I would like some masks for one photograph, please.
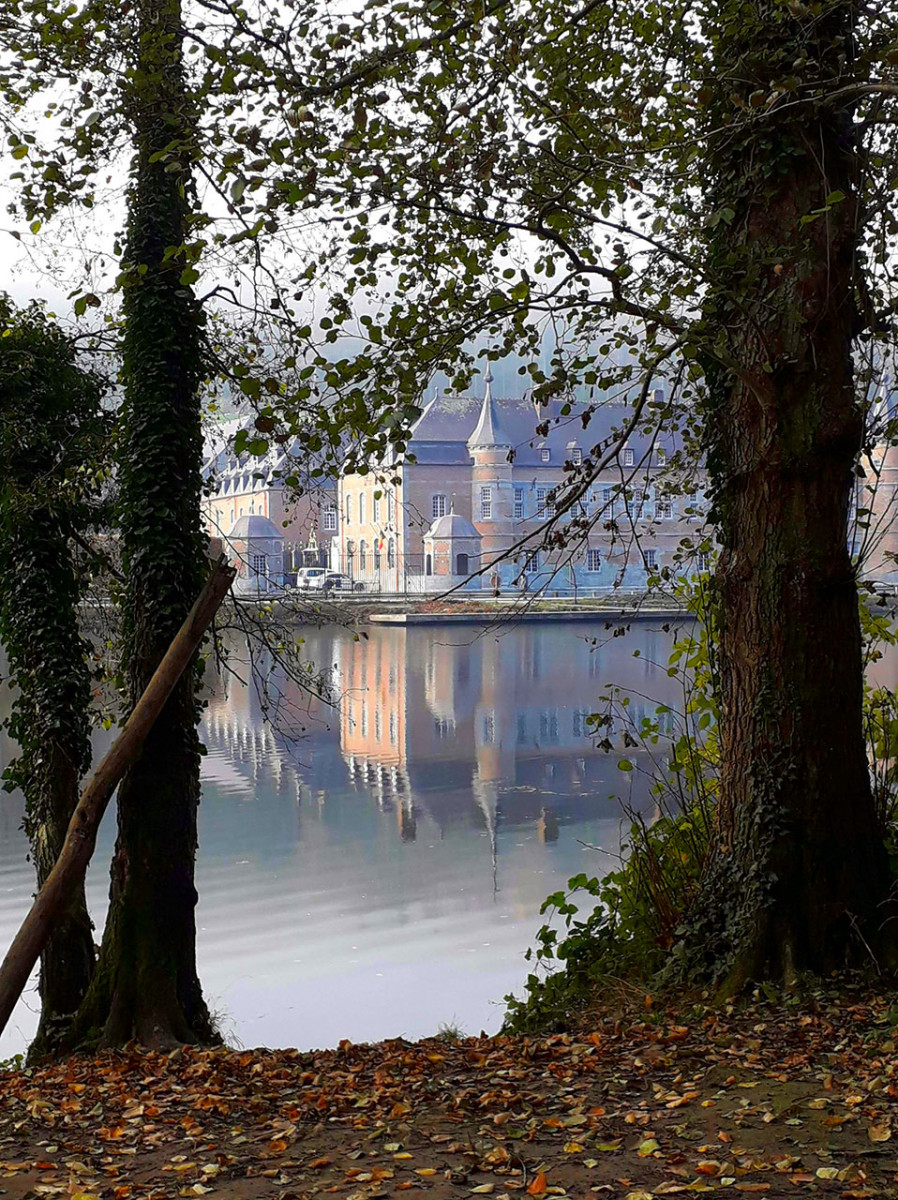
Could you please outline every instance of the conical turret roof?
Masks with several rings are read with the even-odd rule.
[[[488,370],[485,380],[485,393],[478,422],[467,442],[468,449],[492,447],[510,447],[512,443],[501,426],[495,404],[493,399],[491,386],[493,381],[492,370]]]

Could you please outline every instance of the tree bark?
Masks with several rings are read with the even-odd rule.
[[[200,579],[202,548],[200,508],[202,442],[200,408],[202,312],[192,289],[192,167],[195,157],[193,101],[183,77],[181,12],[178,0],[138,0],[133,69],[125,82],[125,104],[133,127],[135,163],[129,200],[128,239],[123,263],[125,320],[123,337],[124,433],[121,467],[121,534],[127,583],[124,610],[125,669],[132,701],[141,693],[183,617]],[[197,729],[199,713],[196,672],[185,673],[118,789],[118,839],[112,869],[109,913],[94,981],[76,1024],[76,1040],[114,1046],[134,1038],[151,1045],[217,1040],[195,971],[195,865],[200,751]]]
[[[67,831],[39,893],[0,968],[0,1034],[3,1030],[37,959],[67,925],[74,901],[83,896],[83,879],[95,846],[98,827],[116,786],[146,740],[166,702],[192,659],[236,572],[219,561],[120,734],[95,771],[71,815]]]
[[[752,94],[767,96],[786,66],[805,53],[810,77],[838,79],[850,39],[853,5],[842,0],[826,3],[822,15],[804,20],[778,4],[755,0],[740,42],[731,27],[720,32],[721,93],[738,92],[746,105],[714,141],[715,205],[727,210],[709,260],[711,318],[725,333],[708,368],[707,450],[722,548],[717,572],[722,755],[717,840],[710,859],[696,941],[732,990],[751,978],[791,979],[802,969],[822,971],[864,958],[883,945],[881,905],[888,892],[887,859],[873,803],[862,723],[863,681],[857,587],[848,548],[848,509],[865,420],[853,377],[852,344],[860,325],[854,290],[859,245],[855,153],[850,114],[821,105],[749,116]]]
[[[68,822],[77,803],[81,778],[90,765],[91,648],[80,632],[78,606],[86,585],[86,572],[75,553],[72,540],[92,526],[91,504],[98,498],[94,470],[105,460],[107,422],[102,409],[103,383],[78,363],[74,344],[35,306],[17,312],[0,297],[0,323],[4,324],[0,361],[0,459],[4,467],[0,484],[0,635],[6,652],[15,697],[6,726],[18,744],[18,753],[3,773],[8,786],[21,787],[25,800],[25,824],[39,887],[44,884],[62,847]],[[40,1023],[31,1052],[44,1053],[81,1002],[90,983],[94,962],[93,930],[82,885],[74,889],[42,954],[39,987],[41,1003]]]

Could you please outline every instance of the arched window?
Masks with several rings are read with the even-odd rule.
[[[456,574],[467,576],[469,573],[469,556],[465,553],[458,553],[456,556]]]
[[[391,537],[388,541],[387,552],[387,566],[391,568],[395,566],[395,540]]]
[[[374,544],[374,553],[373,557],[374,561],[374,570],[379,571],[381,567],[381,553],[383,542],[383,538],[376,538]]]
[[[425,557],[425,574],[428,576],[432,575],[433,571],[432,566],[432,553],[427,553]]]
[[[358,555],[358,568],[361,572],[366,570],[367,547],[366,541],[362,540],[359,542]]]

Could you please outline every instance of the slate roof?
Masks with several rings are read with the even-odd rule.
[[[480,534],[470,520],[458,513],[452,512],[436,519],[424,536],[430,538],[479,538]]]
[[[247,514],[238,517],[227,536],[228,540],[282,540],[282,535],[270,519],[260,514]]]
[[[572,450],[579,448],[585,457],[596,445],[606,442],[630,417],[631,409],[620,405],[604,405],[594,409],[585,429],[581,418],[588,406],[575,403],[569,416],[561,416],[562,400],[537,408],[525,397],[514,398],[492,399],[493,418],[501,430],[503,443],[510,446],[515,466],[556,467],[572,459]],[[421,464],[471,463],[469,445],[484,409],[483,400],[471,395],[442,395],[432,400],[414,427],[408,449]],[[629,437],[626,444],[635,451],[636,463],[640,462],[649,449],[652,439],[637,432]],[[656,448],[664,449],[669,457],[680,448],[680,438],[666,430],[655,441]],[[546,421],[549,426],[545,434],[536,432]],[[549,463],[544,462],[542,450],[549,450]]]
[[[511,447],[511,444],[500,421],[492,395],[492,374],[488,373],[485,378],[486,387],[478,422],[473,432],[467,440],[468,449],[481,448]]]

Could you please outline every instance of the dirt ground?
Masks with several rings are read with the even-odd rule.
[[[287,1050],[178,1050],[168,1056],[135,1050],[65,1061],[45,1069],[0,1074],[0,1196],[108,1198],[199,1196],[284,1200],[323,1195],[370,1200],[409,1191],[426,1192],[429,1200],[479,1195],[644,1198],[696,1192],[766,1193],[771,1198],[812,1193],[843,1197],[898,1197],[898,1002],[887,993],[847,996],[833,989],[792,1005],[759,1000],[735,1010],[662,1010],[647,997],[626,1016],[597,1013],[579,1033],[537,1037],[395,1041],[310,1053]]]

